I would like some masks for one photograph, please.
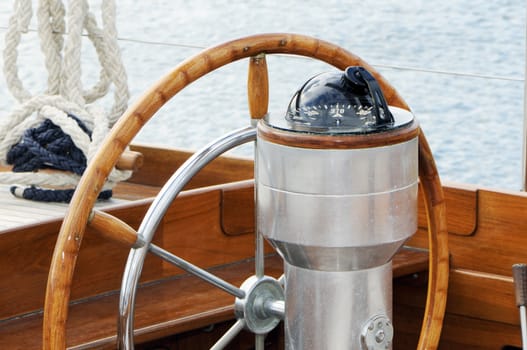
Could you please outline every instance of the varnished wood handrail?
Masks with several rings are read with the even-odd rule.
[[[85,172],[73,197],[59,234],[53,255],[46,291],[43,339],[45,349],[64,349],[66,342],[65,326],[67,318],[71,284],[77,258],[90,213],[106,178],[127,146],[143,126],[162,105],[193,81],[222,66],[237,60],[262,54],[280,53],[307,56],[326,62],[340,69],[344,69],[351,65],[360,65],[368,70],[376,77],[388,103],[393,106],[409,109],[407,105],[392,86],[371,66],[353,54],[337,46],[315,38],[294,34],[265,34],[234,40],[206,50],[183,62],[159,81],[128,109],[115,125]],[[423,141],[420,145],[422,161],[429,162],[422,165],[421,179],[425,193],[430,220],[431,238],[443,233],[444,205],[435,167],[427,148],[423,151]],[[437,348],[446,295],[442,293],[429,299],[423,327],[419,349],[433,349]],[[448,278],[448,260],[444,256],[444,249],[439,249],[434,245],[446,242],[446,238],[432,238],[430,247],[431,255],[430,294],[446,289]],[[424,134],[419,138],[424,140]]]

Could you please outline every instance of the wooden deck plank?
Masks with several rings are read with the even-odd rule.
[[[32,201],[15,197],[10,193],[8,185],[0,185],[0,232],[14,229],[18,227],[42,223],[41,222],[62,219],[68,207],[68,203],[48,203]],[[96,205],[97,208],[102,209],[123,203],[123,199],[112,198],[108,200],[98,202]]]

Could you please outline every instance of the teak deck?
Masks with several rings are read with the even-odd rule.
[[[526,262],[527,226],[527,195],[479,189],[465,186],[446,186],[445,191],[447,202],[451,257],[451,271],[447,311],[440,349],[500,349],[506,345],[520,346],[519,318],[514,302],[511,269],[513,263]],[[175,202],[167,214],[155,238],[158,244],[200,266],[208,268],[236,285],[253,273],[254,227],[253,181],[252,166],[251,161],[222,159],[207,168]],[[4,229],[0,234],[2,276],[0,286],[0,349],[39,349],[41,342],[42,303],[51,254],[60,224],[60,215],[39,223]],[[152,256],[145,265],[136,310],[136,340],[141,343],[231,320],[234,316],[232,311],[233,297],[186,274]],[[73,349],[94,348],[114,348],[115,340],[118,291],[128,249],[89,231],[85,238],[76,270],[68,328],[68,345]],[[412,248],[403,249],[394,259],[394,323],[396,330],[394,349],[415,349],[426,297],[427,242],[426,235],[426,218],[420,206],[419,231],[408,243]],[[145,165],[128,183],[122,184],[116,190],[116,196],[123,199],[105,209],[137,228],[155,193],[188,154],[174,158],[171,152],[139,147],[146,159],[157,159]],[[265,272],[277,278],[281,273],[280,259],[269,246]],[[203,348],[193,343],[192,349]],[[158,169],[173,169],[162,173]]]

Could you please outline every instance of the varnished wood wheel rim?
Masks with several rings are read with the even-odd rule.
[[[410,109],[392,86],[372,67],[355,55],[333,44],[306,36],[294,34],[267,34],[248,37],[232,41],[210,48],[183,62],[159,81],[132,106],[125,113],[116,124],[85,172],[76,190],[60,230],[53,255],[48,278],[44,310],[43,349],[64,349],[66,345],[66,324],[71,285],[76,262],[90,212],[103,185],[106,178],[127,146],[143,126],[159,108],[177,93],[192,82],[217,68],[238,60],[263,54],[273,54],[278,53],[299,55],[314,58],[328,63],[342,70],[351,65],[361,65],[370,71],[377,79],[389,104],[393,106]],[[433,158],[422,131],[419,137],[419,175],[428,216],[430,251],[428,297],[418,348],[420,350],[437,348],[439,341],[445,309],[449,270],[445,206],[442,189]]]

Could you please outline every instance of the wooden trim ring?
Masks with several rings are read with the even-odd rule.
[[[192,82],[206,74],[224,65],[244,58],[253,57],[263,54],[292,54],[314,58],[328,63],[342,70],[351,65],[361,65],[371,72],[377,79],[386,97],[388,104],[409,110],[408,106],[391,85],[372,67],[355,55],[333,44],[310,37],[294,34],[264,34],[239,39],[210,48],[184,61],[147,91],[139,100],[128,109],[115,125],[84,174],[73,197],[60,231],[53,254],[48,278],[44,310],[43,341],[43,348],[50,350],[64,349],[66,345],[66,324],[71,285],[76,262],[88,219],[97,197],[108,175],[129,143],[156,111],[177,93]],[[445,309],[449,270],[445,206],[442,189],[433,158],[424,135],[420,132],[419,141],[419,172],[428,214],[430,250],[429,283],[427,304],[418,346],[418,350],[437,349]],[[257,115],[252,118],[264,117]]]
[[[293,132],[276,129],[264,123],[258,124],[258,138],[266,140],[273,143],[294,147],[317,149],[352,149],[367,148],[387,146],[411,140],[418,136],[420,131],[417,121],[412,121],[410,124],[398,129],[376,133],[362,134],[325,135],[307,134]]]

